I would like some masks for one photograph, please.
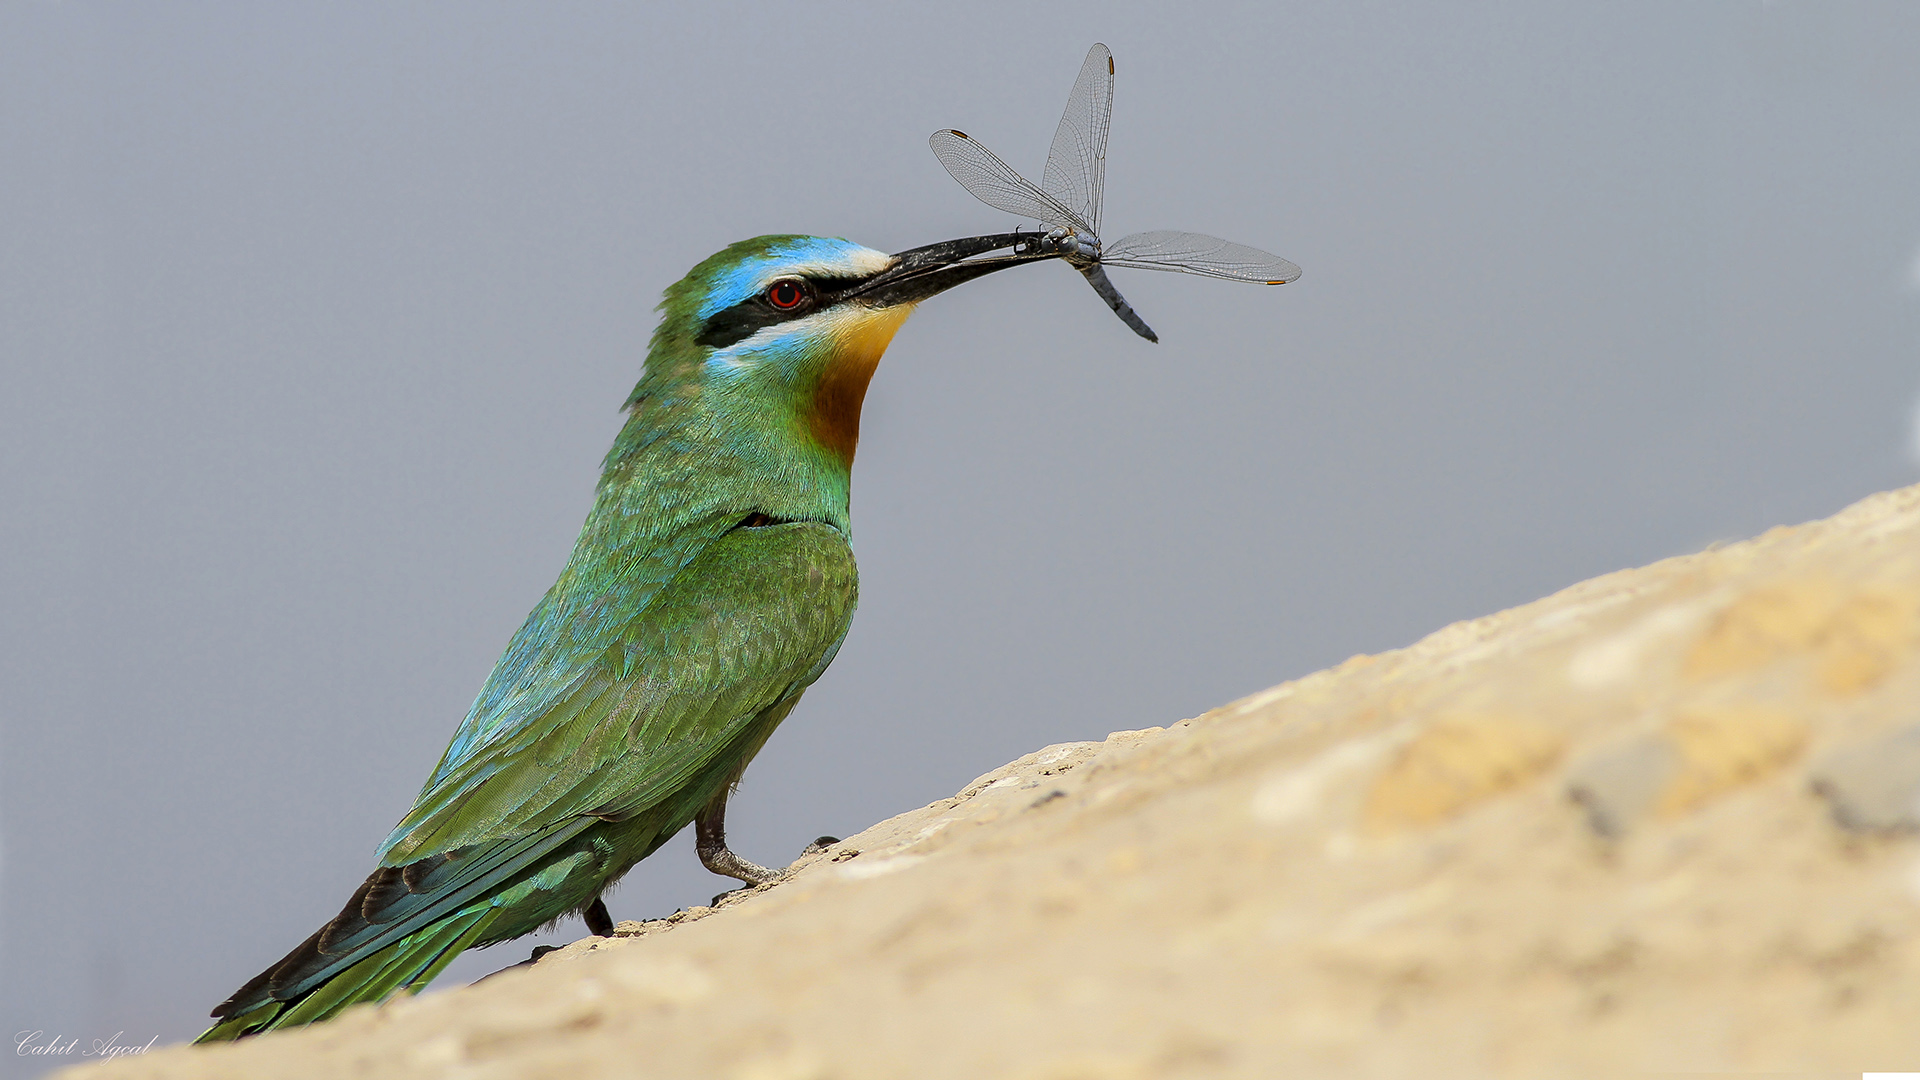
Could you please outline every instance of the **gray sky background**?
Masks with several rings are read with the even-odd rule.
[[[167,1041],[193,1035],[210,1007],[337,911],[436,759],[501,647],[564,562],[667,284],[724,243],[766,232],[838,234],[887,251],[1015,225],[953,184],[925,146],[934,128],[958,125],[1034,176],[1086,46],[1103,39],[1119,63],[1106,204],[1109,231],[1196,228],[1273,250],[1306,268],[1283,290],[1115,270],[1163,344],[1140,342],[1063,266],[998,274],[929,302],[899,334],[869,396],[853,501],[863,605],[841,656],[753,766],[729,820],[736,849],[778,863],[819,833],[846,835],[1041,745],[1174,721],[1266,686],[1614,570],[1812,517],[1920,476],[1920,7],[1747,3],[1463,6],[1238,4],[709,5],[669,14],[630,4],[180,5],[9,3],[0,8],[0,928],[0,1072],[36,1073],[9,1033]],[[682,838],[631,874],[611,903],[616,918],[658,917],[720,891]],[[463,958],[442,987],[526,957],[530,940]]]

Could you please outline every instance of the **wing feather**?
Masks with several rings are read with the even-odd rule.
[[[433,854],[544,829],[575,816],[624,817],[647,810],[700,774],[758,715],[806,688],[847,631],[857,592],[857,573],[845,536],[824,523],[804,522],[730,532],[710,544],[657,592],[537,713],[500,727],[483,754],[469,755],[438,775],[382,848],[382,864],[395,867]]]

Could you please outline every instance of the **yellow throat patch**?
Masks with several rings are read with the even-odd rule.
[[[860,412],[869,382],[894,335],[913,310],[913,305],[897,305],[875,309],[852,307],[837,315],[829,331],[833,343],[832,353],[816,385],[807,419],[809,430],[817,442],[851,468],[858,440]]]

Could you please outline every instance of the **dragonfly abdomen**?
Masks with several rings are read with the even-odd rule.
[[[1067,260],[1083,274],[1097,293],[1124,323],[1145,339],[1157,343],[1158,339],[1156,334],[1119,293],[1097,260],[1082,265],[1070,255]]]

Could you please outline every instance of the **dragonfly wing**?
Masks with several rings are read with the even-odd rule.
[[[936,157],[954,179],[983,203],[1016,216],[1041,222],[1048,226],[1081,226],[1076,214],[1016,172],[994,153],[959,130],[943,129],[930,136],[930,145]]]
[[[1282,284],[1295,280],[1303,273],[1296,264],[1261,250],[1204,234],[1174,231],[1152,231],[1130,235],[1104,247],[1099,260],[1109,265],[1192,273],[1253,283]]]
[[[1101,219],[1104,178],[1104,160],[1111,116],[1114,68],[1111,53],[1103,43],[1091,46],[1072,90],[1051,146],[1042,184],[1045,193],[1075,212],[1091,236],[1097,236]]]

